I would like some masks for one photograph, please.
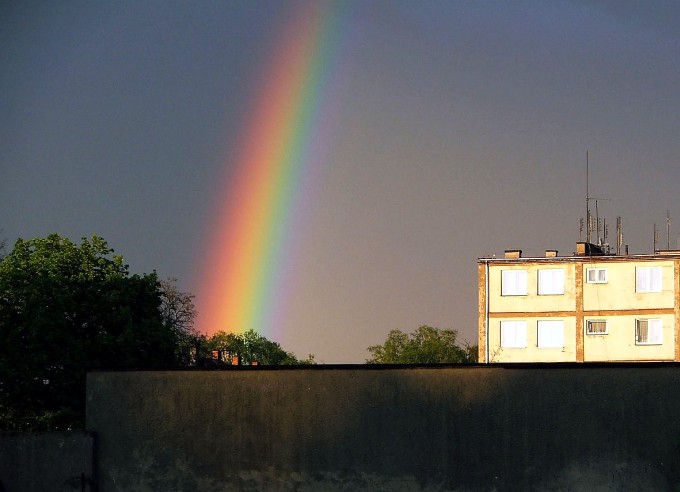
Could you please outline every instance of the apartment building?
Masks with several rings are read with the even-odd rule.
[[[607,255],[596,245],[589,243],[577,243],[577,251],[570,256],[559,256],[555,250],[547,250],[544,257],[523,258],[521,250],[507,250],[503,258],[479,258],[478,263],[479,312],[479,361],[488,363],[501,362],[581,362],[604,361],[680,361],[680,250],[660,251],[645,255]]]

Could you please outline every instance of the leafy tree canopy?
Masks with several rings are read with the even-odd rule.
[[[385,342],[381,345],[370,346],[367,350],[373,355],[366,362],[370,364],[460,363],[476,361],[476,348],[467,346],[462,347],[457,344],[458,334],[457,330],[443,329],[422,325],[414,333],[406,334],[399,330],[390,331]]]
[[[0,260],[0,429],[62,429],[82,426],[84,422],[85,378],[87,370],[99,368],[141,368],[169,366],[176,363],[177,332],[164,321],[160,310],[162,299],[157,274],[131,275],[121,256],[115,255],[104,240],[96,235],[82,240],[80,246],[55,234],[44,238],[17,241],[12,250]]]
[[[240,364],[249,365],[255,363],[263,365],[276,365],[309,364],[314,363],[314,356],[310,354],[309,358],[305,360],[298,360],[295,355],[284,350],[278,342],[271,341],[251,329],[241,334],[222,331],[218,331],[210,337],[205,339],[202,345],[206,351],[219,353],[220,360],[228,364],[232,363],[232,358],[237,357]]]

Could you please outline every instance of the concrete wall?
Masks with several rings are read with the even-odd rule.
[[[75,431],[69,432],[35,433],[0,433],[0,492],[87,491],[97,490],[93,478],[95,435],[89,432]]]
[[[680,366],[658,364],[626,366],[580,364],[564,366],[373,367],[369,366],[328,366],[282,369],[253,368],[216,371],[138,372],[102,372],[88,374],[87,426],[98,433],[100,491],[361,490],[675,490],[680,484]]]

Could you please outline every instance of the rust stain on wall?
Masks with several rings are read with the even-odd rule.
[[[487,304],[486,291],[486,268],[485,264],[478,264],[478,335],[478,362],[486,362],[486,352],[487,338],[486,333],[487,329],[486,318],[486,308]]]
[[[583,263],[579,263],[575,265],[575,291],[576,331],[576,362],[584,362],[584,322],[583,299]]]
[[[674,331],[674,357],[675,361],[680,361],[680,260],[676,259],[674,262]]]

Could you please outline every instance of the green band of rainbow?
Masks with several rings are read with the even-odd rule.
[[[236,170],[230,177],[224,202],[207,255],[207,269],[203,274],[197,297],[199,331],[212,333],[218,330],[241,332],[251,329],[271,336],[276,330],[274,316],[276,304],[285,296],[279,290],[281,283],[281,269],[290,222],[299,185],[309,163],[310,147],[314,144],[315,129],[325,85],[331,67],[338,29],[337,3],[311,2],[287,29],[284,38],[275,48],[273,61],[262,78],[264,82],[235,158]]]

